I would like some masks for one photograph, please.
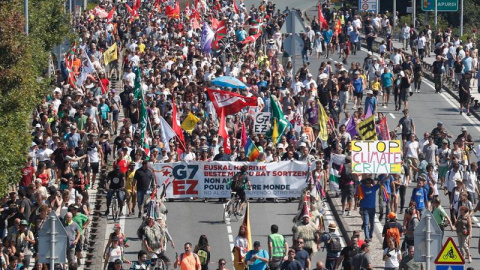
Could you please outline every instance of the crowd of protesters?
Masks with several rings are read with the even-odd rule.
[[[129,1],[125,4],[103,0],[97,8],[74,17],[73,28],[78,37],[65,61],[71,61],[71,69],[63,65],[50,93],[34,111],[32,125],[32,142],[18,189],[2,199],[0,231],[0,269],[12,269],[49,267],[37,262],[38,233],[52,210],[63,220],[68,233],[68,269],[82,265],[82,251],[87,248],[91,209],[89,203],[89,190],[109,190],[107,205],[111,204],[112,190],[120,190],[121,209],[125,198],[125,214],[134,216],[138,204],[138,217],[142,216],[144,200],[153,174],[148,170],[148,162],[205,161],[249,161],[241,144],[241,131],[243,122],[248,135],[260,151],[258,162],[297,160],[316,163],[310,184],[326,182],[334,165],[329,161],[333,155],[342,156],[346,164],[340,172],[340,189],[343,213],[347,215],[359,205],[364,221],[364,242],[357,231],[348,246],[339,251],[335,235],[322,239],[312,230],[314,251],[322,241],[327,243],[326,269],[370,269],[373,262],[368,254],[379,187],[374,178],[389,195],[389,199],[379,199],[381,219],[386,216],[384,267],[412,269],[414,247],[413,230],[424,209],[431,209],[439,226],[456,228],[462,253],[470,262],[469,246],[472,233],[471,215],[476,208],[477,180],[477,164],[472,160],[473,139],[465,127],[457,137],[447,133],[441,122],[421,138],[417,138],[415,123],[409,114],[408,98],[419,91],[423,77],[422,59],[432,54],[438,55],[433,67],[436,92],[441,92],[442,79],[451,76],[459,90],[462,114],[464,106],[469,116],[471,80],[478,76],[478,55],[473,37],[462,43],[450,30],[433,32],[428,25],[423,29],[403,25],[400,36],[405,48],[393,48],[392,18],[386,15],[361,15],[345,7],[336,10],[326,2],[322,4],[322,14],[307,25],[307,33],[302,35],[305,45],[300,69],[293,68],[291,56],[281,49],[286,35],[280,33],[286,17],[293,9],[278,10],[273,2],[264,0],[250,7],[230,1],[198,1],[178,12],[175,1]],[[351,141],[360,135],[347,128],[365,121],[365,114],[374,115],[378,124],[386,117],[381,111],[391,105],[405,114],[399,121],[404,150],[402,175],[353,175],[348,169]],[[232,88],[222,89],[258,99],[258,106],[247,108],[236,114],[227,116],[226,124],[232,153],[225,153],[223,138],[218,136],[219,118],[205,90],[212,87],[211,80],[226,75],[236,77],[248,86],[245,90]],[[166,242],[174,243],[166,225],[165,208],[161,205],[161,215],[147,218],[142,235],[142,250],[138,255],[140,264],[165,250]],[[252,134],[253,113],[271,110],[271,96],[280,106],[290,126],[276,143],[268,136]],[[201,119],[191,133],[184,132],[185,146],[175,139],[164,145],[161,135],[161,118],[173,123],[173,101],[181,123],[190,113]],[[296,233],[294,249],[270,250],[270,257],[278,252],[289,258],[276,267],[299,270],[313,268],[303,249],[304,239]],[[120,269],[127,238],[116,225],[104,253],[105,269]],[[185,243],[185,256],[177,257],[174,265],[193,270],[210,250],[206,237],[202,236],[193,252],[191,243]],[[255,242],[253,251],[241,250],[249,269],[262,270],[272,262],[267,251],[261,251],[259,242]],[[202,40],[204,24],[213,26],[225,22],[226,33],[217,48],[205,51]],[[141,134],[141,101],[134,91],[139,74],[148,116],[146,134]],[[396,213],[405,212],[407,218],[397,231],[404,235],[404,246],[390,231],[390,223],[395,224]],[[369,53],[363,62],[350,62],[349,55],[358,53],[364,35]],[[322,144],[317,138],[321,132],[320,105],[329,117],[326,126],[328,139]],[[443,210],[438,195],[443,187],[450,201],[450,214]],[[105,65],[104,52],[117,45],[115,60]],[[300,214],[298,227],[309,225],[310,220],[305,214]],[[382,37],[378,54],[373,54],[374,39]],[[275,235],[279,229],[272,226],[272,240],[276,246],[281,242]],[[394,133],[378,134],[378,139],[394,139]],[[310,65],[311,57],[324,60],[320,66]],[[410,197],[405,190],[413,181],[416,186]],[[343,63],[332,64],[328,56],[341,58]],[[91,64],[94,69],[84,77],[84,69]],[[218,269],[224,269],[225,259],[220,259]],[[365,197],[355,191],[361,186]],[[329,224],[329,230],[335,231],[337,225]],[[307,208],[314,213],[315,202]],[[325,269],[320,260],[316,269]],[[101,173],[105,174],[105,181],[99,181]],[[258,34],[251,42],[243,42]],[[144,147],[145,140],[149,146],[148,152]],[[245,245],[240,238],[236,245]]]

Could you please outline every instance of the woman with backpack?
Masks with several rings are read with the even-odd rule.
[[[206,235],[201,235],[199,239],[198,244],[195,246],[194,251],[198,256],[200,261],[201,267],[202,270],[208,270],[208,265],[210,261],[210,249],[211,249],[208,243],[208,239],[207,239]]]
[[[471,217],[469,214],[469,210],[467,206],[464,205],[459,208],[460,215],[455,224],[458,240],[459,249],[465,259],[468,257],[469,264],[473,261],[469,250],[469,243],[472,236],[472,222]]]

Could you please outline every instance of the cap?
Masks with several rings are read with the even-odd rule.
[[[41,128],[41,125],[39,124],[37,124],[36,123],[35,128]]]
[[[200,139],[202,140],[206,140],[207,139],[206,136],[201,136]]]
[[[467,131],[467,129],[464,125],[461,129],[462,133],[464,131]]]
[[[443,139],[442,142],[443,143],[448,144],[448,140],[447,139]]]
[[[123,263],[121,259],[116,259],[115,262],[116,265],[120,264],[124,264]]]
[[[437,121],[437,125],[443,125],[443,122],[439,121],[438,123]]]
[[[366,94],[373,94],[373,91],[372,90],[368,90],[367,89]]]
[[[284,146],[282,143],[278,143],[280,144],[277,144],[277,148],[282,148],[283,150]]]
[[[312,77],[313,76],[310,72],[309,74],[308,72],[307,77]]]
[[[395,220],[396,218],[396,213],[395,212],[391,212],[388,214],[388,218],[392,220]]]
[[[111,92],[114,93],[117,91],[115,89],[111,89]]]
[[[300,143],[299,147],[306,147],[307,146],[305,142],[301,142],[303,143]]]
[[[256,246],[260,246],[260,242],[258,241],[254,241],[254,242],[253,246],[256,247]]]
[[[359,71],[355,71],[354,74],[355,75],[359,75],[361,73]]]
[[[32,142],[31,147],[37,146],[38,145],[34,142]]]
[[[322,79],[320,80],[324,79],[328,79],[328,75],[324,73],[323,73],[319,75],[319,79]]]
[[[121,228],[120,223],[119,225],[118,223],[114,225],[114,229],[118,229],[116,228],[120,229]]]
[[[331,222],[328,227],[329,230],[336,230],[337,229],[337,225],[333,222]]]
[[[23,220],[20,221],[20,225],[24,225],[27,226],[28,224],[28,222],[27,221],[23,219]]]
[[[405,77],[405,75],[404,71],[400,71],[399,75],[402,77]]]
[[[373,53],[374,52],[370,51],[369,50],[368,55],[373,55]]]

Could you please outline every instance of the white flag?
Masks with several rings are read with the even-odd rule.
[[[175,131],[170,126],[163,117],[160,116],[161,126],[161,139],[163,144],[164,144],[163,148],[168,152],[170,151],[169,144],[170,139],[174,138],[176,135]]]

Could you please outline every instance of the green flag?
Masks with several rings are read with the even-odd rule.
[[[271,125],[271,129],[269,133],[270,134],[266,134],[273,139],[273,134],[275,134],[275,140],[272,142],[276,145],[283,135],[286,130],[289,123],[288,122],[284,115],[282,110],[276,99],[275,99],[273,95],[270,96]]]
[[[141,78],[141,71],[139,67],[138,66],[135,70],[135,73],[134,90],[135,99],[139,99],[142,95]]]

